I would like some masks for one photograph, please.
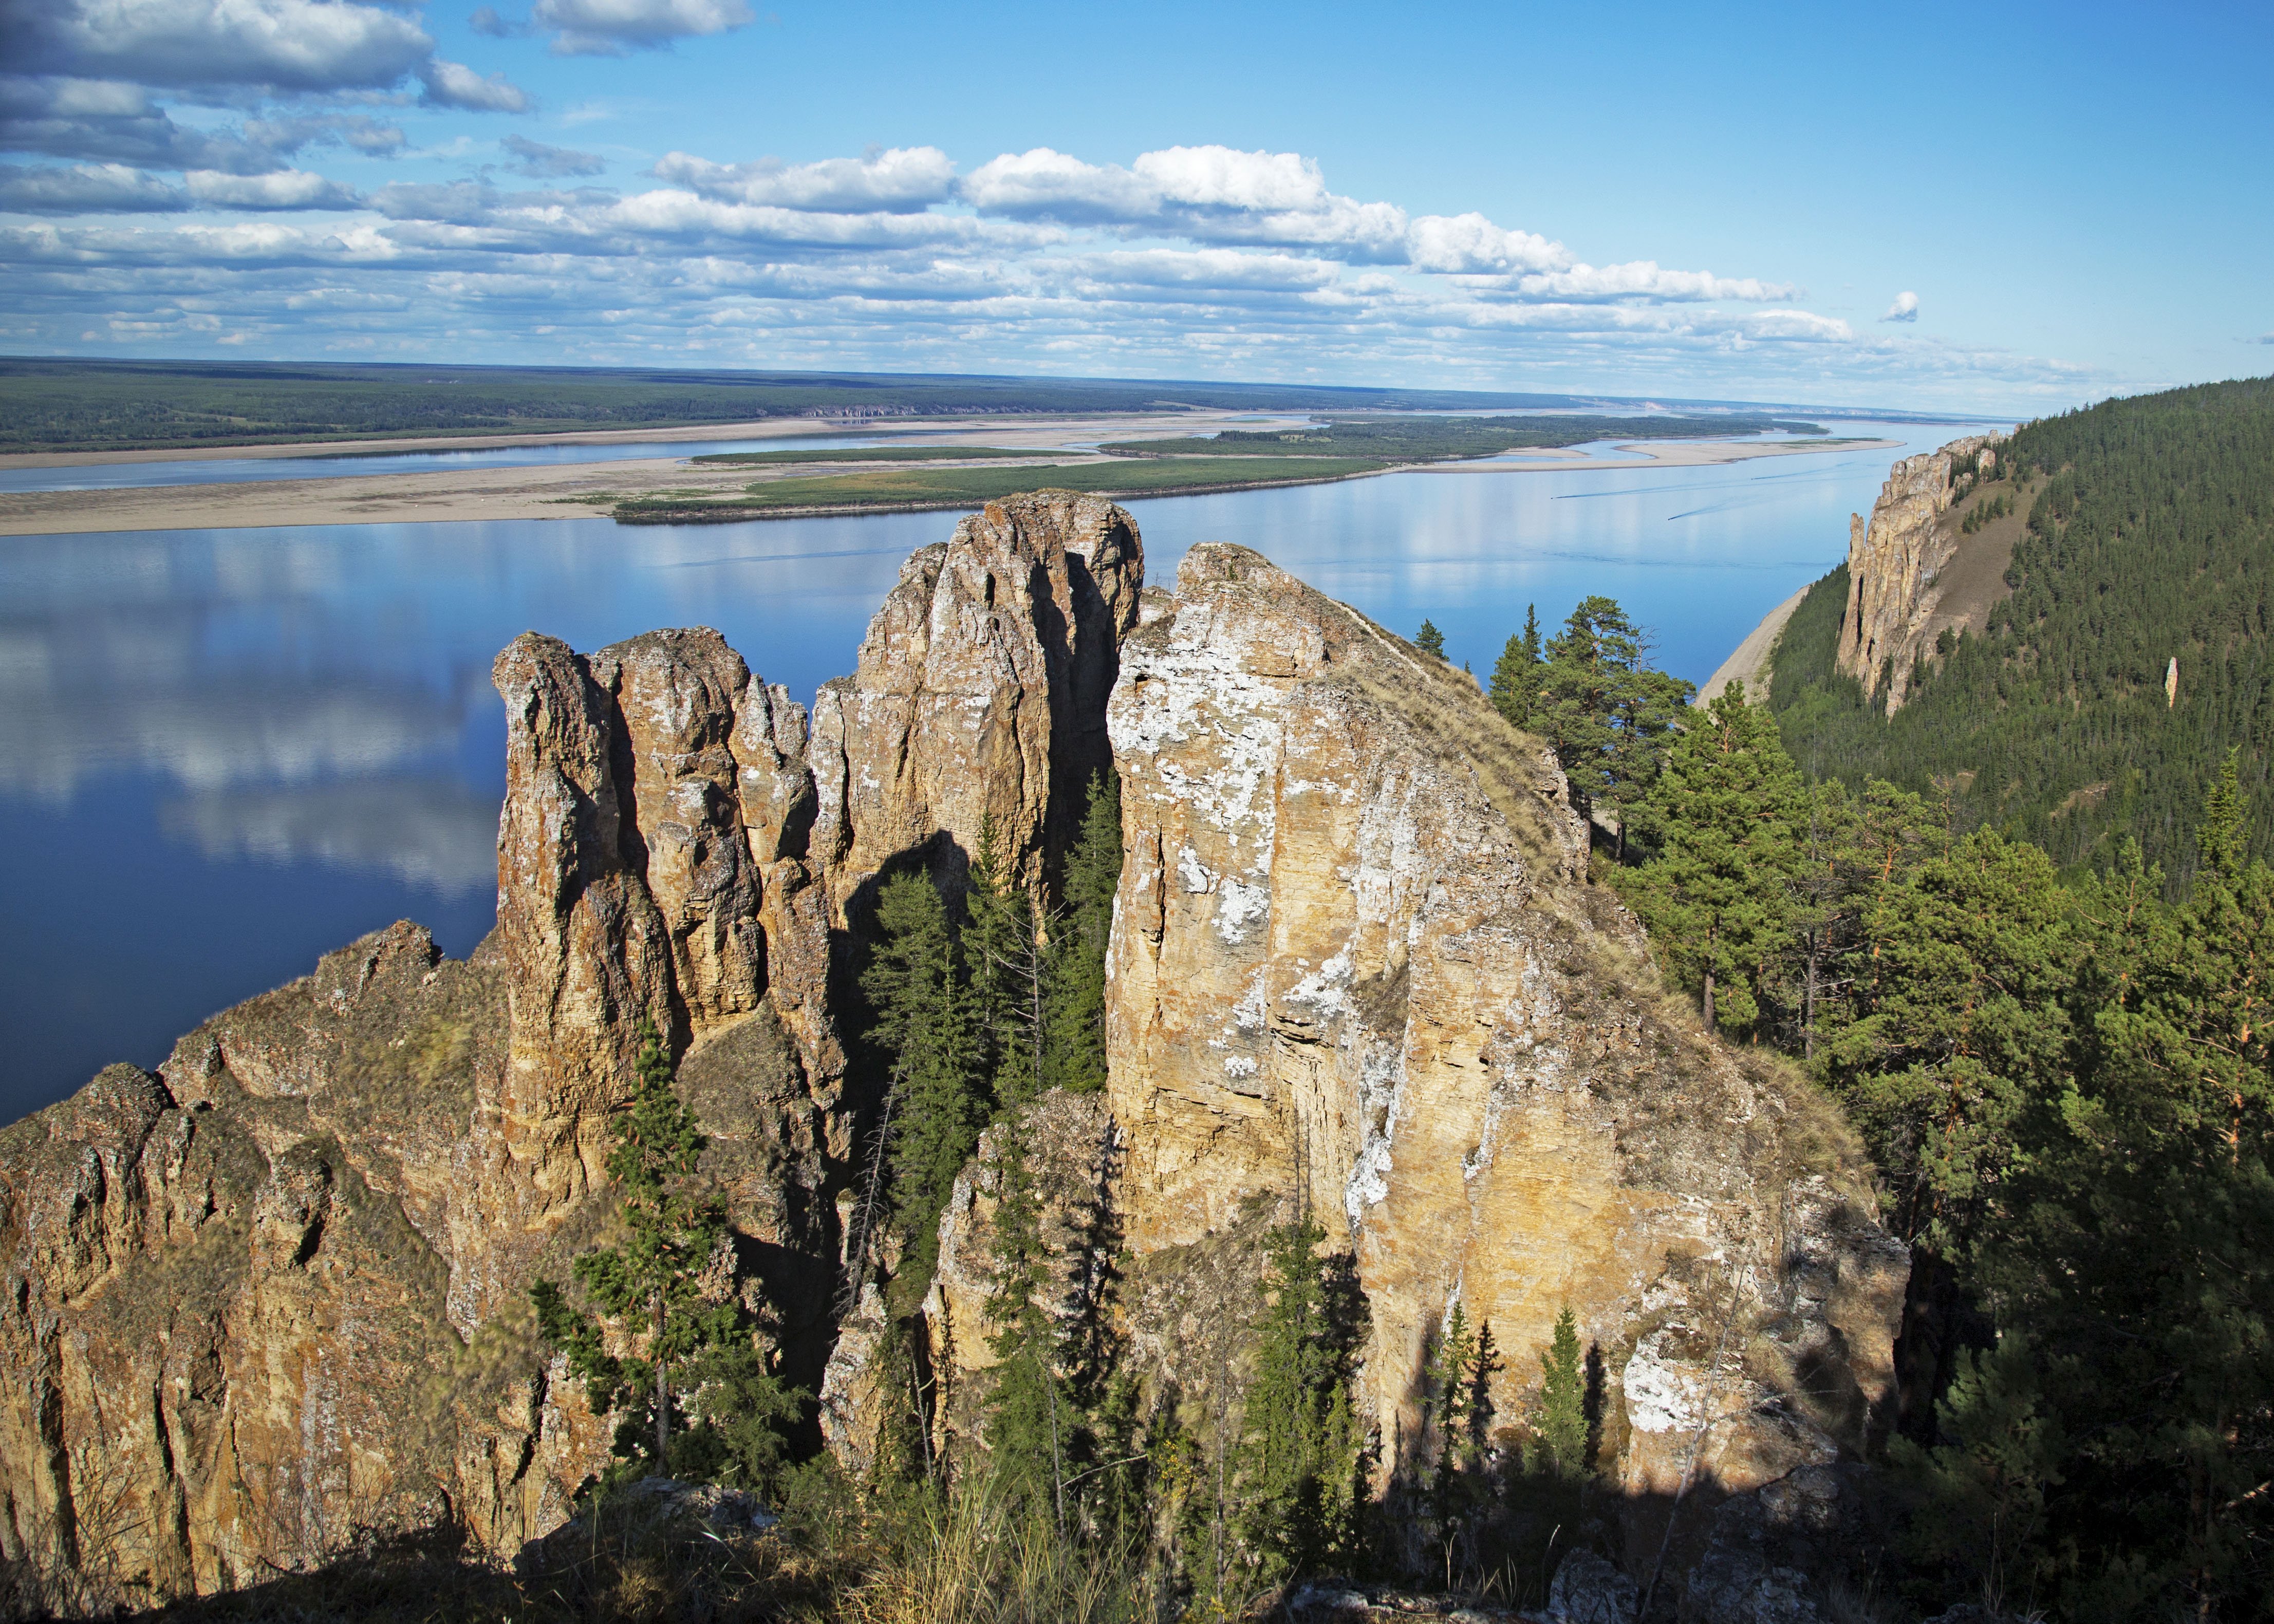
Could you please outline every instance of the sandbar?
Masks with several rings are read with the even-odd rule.
[[[677,457],[438,470],[308,479],[0,493],[0,536],[343,524],[603,517],[619,500],[633,497],[733,495],[757,478],[809,476],[824,470],[810,462],[772,469],[745,464],[699,466]],[[862,435],[922,434],[929,444],[960,442],[1035,452],[1038,463],[1070,464],[1101,460],[1063,445],[1068,440],[1188,436],[1197,425],[1254,424],[1264,414],[1179,413],[1110,418],[896,420],[847,429]],[[1524,462],[1422,464],[1388,471],[1501,472],[1582,468],[1629,471],[1729,462],[1758,456],[1891,447],[1894,440],[1751,443],[1660,441],[1632,446],[1641,457],[1615,462],[1558,453]],[[740,428],[713,427],[699,430],[629,432],[599,437],[524,437],[522,445],[742,438]],[[235,447],[197,454],[201,456],[344,455],[350,446],[328,442],[276,447]],[[815,433],[817,421],[804,418],[748,425],[757,438]],[[192,460],[187,453],[71,453],[89,461]],[[56,466],[56,459],[27,457],[0,458],[0,466]],[[422,443],[425,448],[471,449],[466,440]],[[410,442],[383,441],[375,448],[395,452],[422,448]]]

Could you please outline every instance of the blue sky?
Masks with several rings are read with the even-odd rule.
[[[1332,381],[1786,400],[2025,413],[2146,387],[2274,371],[2274,102],[2265,91],[2274,7],[1877,8],[826,5],[785,0],[509,0],[482,8],[336,0],[0,0],[0,350],[26,353],[825,367]]]

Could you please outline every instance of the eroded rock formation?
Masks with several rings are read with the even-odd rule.
[[[1382,1439],[1383,1482],[1411,1470],[1426,1350],[1455,1301],[1508,1352],[1501,1413],[1521,1414],[1557,1314],[1567,1303],[1608,1367],[1604,1446],[1628,1492],[1643,1498],[1675,1492],[1712,1417],[1697,1475],[1729,1494],[1862,1451],[1885,1417],[1907,1255],[1876,1226],[1864,1172],[1829,1109],[1775,1062],[1744,1063],[1661,994],[1634,920],[1584,876],[1585,836],[1550,756],[1501,724],[1474,684],[1239,547],[1208,545],[1186,555],[1172,603],[1127,642],[1109,718],[1123,783],[1125,856],[1110,969],[1111,1102],[1126,1142],[1119,1199],[1139,1288],[1174,1296],[1172,1276],[1246,1226],[1306,1207],[1353,1259],[1372,1316],[1362,1404]]]
[[[1984,477],[1996,467],[1998,435],[1977,435],[1954,441],[1934,452],[1901,459],[1894,464],[1868,522],[1861,515],[1851,515],[1849,593],[1836,656],[1837,669],[1858,680],[1876,697],[1885,685],[1886,711],[1900,708],[1909,683],[1914,661],[1931,637],[1931,624],[1943,596],[1941,581],[1962,542],[1952,501],[1967,488],[1958,470],[1978,468]]]
[[[444,960],[418,927],[401,924],[325,958],[313,975],[222,1014],[184,1039],[158,1073],[114,1066],[74,1098],[0,1133],[0,1357],[20,1377],[0,1399],[0,1558],[74,1572],[98,1600],[211,1590],[316,1560],[362,1532],[450,1518],[501,1553],[559,1525],[574,1489],[605,1455],[606,1430],[536,1343],[525,1304],[531,1279],[561,1276],[608,1216],[605,1159],[646,1024],[679,1051],[681,1086],[712,1141],[704,1164],[728,1194],[742,1289],[793,1380],[816,1386],[832,1347],[840,1216],[866,1101],[854,1097],[831,991],[847,906],[878,868],[913,852],[954,873],[991,816],[1020,869],[1033,874],[1080,814],[1064,797],[1109,763],[1103,710],[1142,582],[1141,542],[1126,513],[1096,499],[1050,492],[994,504],[914,560],[862,645],[859,673],[823,691],[820,728],[708,629],[654,632],[585,656],[531,633],[501,653],[493,673],[508,713],[508,790],[500,823],[498,927],[469,964]]]

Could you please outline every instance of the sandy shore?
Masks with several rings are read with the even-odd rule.
[[[1851,440],[1831,443],[1802,441],[1755,443],[1736,440],[1624,442],[1615,449],[1637,455],[1637,460],[1613,461],[1573,451],[1554,449],[1518,450],[1503,455],[1526,459],[1520,462],[1499,459],[1427,464],[1427,471],[1441,473],[1492,473],[1554,471],[1578,469],[1648,470],[1652,469],[1724,464],[1762,457],[1898,448],[1903,442],[1893,440]]]
[[[1702,708],[1719,696],[1733,681],[1744,683],[1749,699],[1756,703],[1766,696],[1762,688],[1770,655],[1780,634],[1811,588],[1805,587],[1772,610],[1728,657],[1697,693],[1692,703]]]
[[[1169,437],[1221,428],[1235,418],[1255,427],[1308,421],[1303,413],[1237,413],[1198,410],[1175,413],[1121,415],[1108,418],[1074,416],[1005,416],[863,419],[840,417],[773,418],[748,423],[564,433],[364,440],[182,448],[0,454],[0,470],[197,461],[351,456],[588,445],[659,444],[826,436],[889,439],[899,435],[932,439],[946,433],[973,444],[1005,445],[1051,444],[1070,435],[1104,438]]]
[[[620,500],[631,496],[731,494],[758,477],[811,475],[813,465],[787,465],[775,470],[740,465],[703,467],[665,456],[612,462],[416,472],[329,478],[0,494],[0,535],[591,517],[604,515]],[[1034,452],[1058,464],[1088,459],[1058,447],[1068,439],[1161,438],[1222,426],[1233,414],[1183,413],[1150,417],[895,422],[853,430],[862,434],[921,434],[932,445],[948,432],[954,441]],[[1424,465],[1426,471],[1443,473],[1543,471],[1575,468],[1648,470],[1736,462],[1752,457],[1893,447],[1896,441],[1853,442],[1837,447],[1713,441],[1636,445],[1644,458],[1611,463],[1555,450],[1520,462]],[[817,432],[813,420],[748,425],[756,438]],[[187,460],[182,453],[79,453],[86,461]],[[260,448],[264,456],[346,452],[348,445]],[[684,432],[685,440],[735,439],[741,429],[718,427]],[[576,438],[568,443],[658,440],[659,434]],[[6,466],[58,466],[55,459],[7,458]],[[463,440],[421,444],[449,450],[471,448]],[[563,442],[556,436],[512,441],[521,445]],[[418,449],[409,442],[389,441],[380,450]],[[208,454],[233,457],[255,454],[245,447]]]

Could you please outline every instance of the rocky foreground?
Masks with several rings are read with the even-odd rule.
[[[114,1065],[71,1100],[0,1132],[0,1551],[9,1560],[97,1564],[129,1596],[212,1591],[314,1563],[365,1531],[448,1520],[500,1555],[561,1526],[609,1430],[535,1339],[525,1289],[593,1242],[611,1206],[602,1162],[644,1021],[668,1035],[733,1212],[732,1288],[760,1312],[781,1372],[821,1395],[829,1447],[857,1466],[875,1426],[878,1297],[843,1292],[845,1237],[880,1095],[853,1039],[847,966],[879,873],[919,864],[953,887],[988,822],[1029,878],[1065,849],[1091,773],[1119,773],[1125,854],[1109,963],[1107,1095],[1043,1101],[1040,1177],[1057,1226],[1110,1214],[1128,1244],[1122,1326],[1144,1379],[1200,1397],[1239,1365],[1265,1228],[1304,1210],[1351,1252],[1372,1314],[1362,1391],[1384,1492],[1401,1481],[1424,1342],[1457,1301],[1509,1350],[1497,1407],[1522,1414],[1552,1322],[1568,1303],[1603,1370],[1602,1447],[1633,1571],[1649,1571],[1677,1506],[1667,1587],[1735,1605],[1778,1590],[1856,1508],[1848,1486],[1888,1423],[1908,1258],[1874,1223],[1866,1174],[1835,1116],[1777,1062],[1731,1049],[1660,991],[1637,925],[1585,873],[1585,835],[1550,755],[1503,724],[1469,680],[1238,546],[1195,547],[1170,592],[1146,587],[1136,526],[1110,502],[1050,492],[996,502],[910,560],[845,679],[824,687],[810,717],[708,630],[655,632],[585,657],[531,633],[498,657],[510,753],[495,933],[463,965],[403,923],[326,957],[312,975],[207,1021],[154,1073]],[[984,1148],[951,1201],[922,1327],[952,1393],[973,1388],[992,1189]]]

